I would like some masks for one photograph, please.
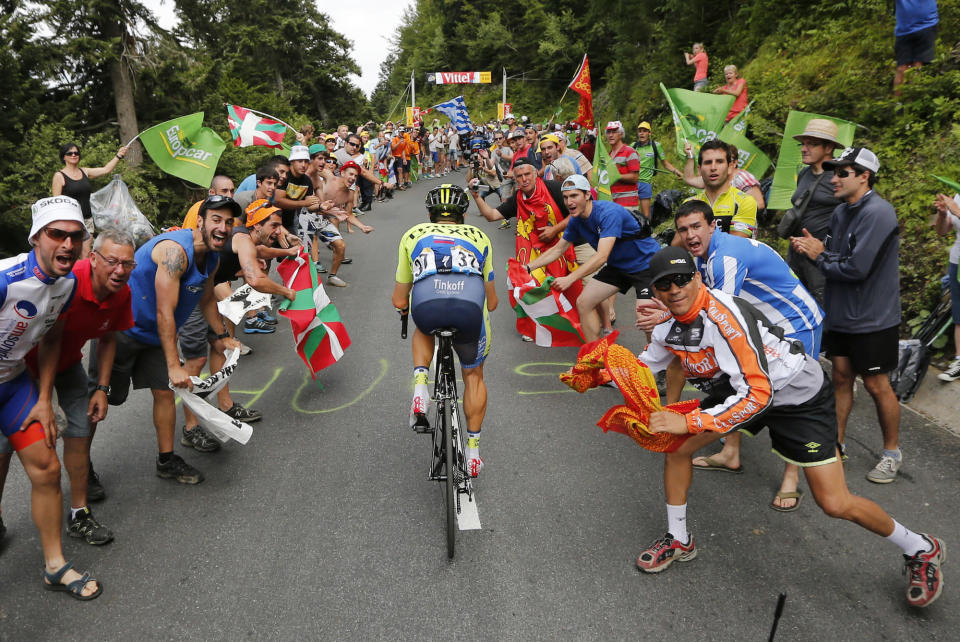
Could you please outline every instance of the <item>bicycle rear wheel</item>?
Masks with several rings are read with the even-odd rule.
[[[457,527],[455,502],[457,491],[455,459],[455,450],[453,442],[451,399],[444,402],[442,416],[444,440],[446,476],[445,492],[446,498],[447,547],[448,558],[453,558],[455,554],[455,543]]]

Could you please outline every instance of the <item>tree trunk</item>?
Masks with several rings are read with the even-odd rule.
[[[110,72],[120,133],[121,144],[124,144],[138,134],[139,130],[134,101],[133,90],[133,84],[129,70],[121,59],[110,62]],[[134,167],[138,166],[142,160],[142,147],[137,140],[128,150],[125,158],[127,166]]]

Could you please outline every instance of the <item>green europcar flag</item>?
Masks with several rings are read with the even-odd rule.
[[[732,119],[723,127],[718,136],[720,140],[737,147],[738,151],[738,168],[748,171],[758,179],[762,179],[772,165],[772,163],[768,156],[764,153],[746,137],[746,117],[751,109],[749,104],[743,111]]]
[[[593,161],[594,170],[592,176],[591,183],[597,192],[599,200],[604,200],[613,201],[611,185],[619,179],[620,173],[615,163],[610,156],[603,142],[602,137],[598,136],[596,140],[595,149],[595,155]]]
[[[810,119],[827,119],[833,121],[838,126],[838,140],[842,143],[834,153],[839,153],[843,147],[852,146],[856,124],[854,123],[833,117],[797,111],[790,111],[785,126],[772,186],[767,204],[768,210],[785,210],[793,207],[791,200],[797,184],[798,174],[803,167],[801,156],[800,143],[794,139],[794,135],[801,135]]]
[[[157,166],[165,172],[204,187],[209,187],[214,176],[219,159],[227,145],[214,130],[203,126],[204,112],[198,112],[162,123],[146,130],[140,134],[139,139]]]
[[[929,174],[934,178],[940,181],[955,191],[955,192],[960,193],[960,183],[934,174]]]
[[[717,137],[723,126],[726,117],[735,99],[733,96],[698,92],[679,88],[667,89],[661,82],[660,87],[666,98],[672,114],[676,132],[677,152],[681,157],[685,157],[684,145],[688,140],[693,146],[696,155],[702,143]]]

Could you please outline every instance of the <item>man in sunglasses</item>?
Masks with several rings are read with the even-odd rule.
[[[774,452],[785,460],[802,467],[815,500],[828,516],[848,520],[889,540],[902,550],[910,577],[906,594],[909,605],[924,608],[938,598],[942,587],[940,566],[945,557],[941,539],[905,529],[873,501],[852,494],[847,488],[837,446],[837,428],[833,389],[815,356],[807,355],[799,343],[786,339],[782,331],[745,300],[704,286],[690,253],[679,247],[668,247],[657,252],[650,264],[654,293],[673,315],[671,321],[658,325],[639,359],[657,373],[679,356],[686,379],[707,395],[698,408],[685,415],[665,410],[650,414],[649,431],[686,436],[673,451],[665,453],[664,478],[668,531],[640,554],[636,566],[645,573],[664,572],[672,562],[692,561],[698,553],[687,527],[687,496],[692,476],[692,454],[736,429],[754,435],[768,427]]]
[[[199,228],[173,231],[158,235],[139,248],[134,256],[137,264],[130,277],[134,322],[134,327],[117,335],[117,348],[110,380],[109,402],[114,405],[122,404],[128,395],[131,380],[135,389],[150,388],[153,398],[153,415],[158,445],[156,473],[160,478],[173,479],[185,485],[203,482],[203,474],[174,453],[176,410],[174,393],[167,384],[180,388],[192,388],[189,371],[182,366],[177,348],[177,333],[198,306],[215,335],[213,342],[218,351],[239,348],[241,344],[231,337],[217,309],[213,288],[221,250],[230,239],[234,220],[242,215],[238,205],[229,197],[215,195],[207,198],[198,210]]]
[[[72,273],[78,284],[69,308],[61,315],[69,332],[64,333],[54,382],[59,404],[66,416],[67,425],[63,433],[63,461],[70,480],[71,510],[68,531],[72,537],[82,538],[91,545],[103,545],[113,540],[113,533],[96,521],[88,507],[88,501],[101,500],[106,496],[90,461],[90,447],[97,423],[106,416],[109,378],[115,347],[115,334],[133,326],[128,278],[134,267],[134,239],[127,233],[108,228],[99,234],[88,257],[75,263]],[[83,367],[81,351],[88,340],[98,340],[105,348],[99,352],[101,378],[96,382],[90,381]],[[2,489],[11,454],[10,443],[0,436],[0,493]],[[35,347],[26,357],[28,369],[35,376],[39,374],[39,349]]]
[[[873,190],[880,165],[877,156],[865,147],[846,148],[838,159],[824,162],[823,168],[834,172],[831,181],[835,197],[841,201],[831,217],[826,244],[805,229],[802,236],[791,238],[791,247],[814,262],[826,278],[824,305],[826,313],[824,347],[833,364],[833,382],[836,395],[840,444],[844,443],[846,424],[852,408],[854,379],[860,375],[875,404],[883,438],[883,448],[880,461],[866,476],[873,483],[892,483],[903,461],[899,446],[899,403],[889,381],[888,373],[897,367],[899,359],[899,327],[901,320],[899,288],[899,226],[894,208]]]
[[[382,185],[380,178],[366,166],[362,141],[360,134],[348,134],[343,147],[335,151],[334,156],[340,166],[352,161],[362,169],[357,182],[360,195],[360,202],[358,209],[362,212],[371,211],[374,192],[374,186]]]
[[[698,269],[707,287],[741,297],[754,306],[781,329],[787,339],[799,341],[808,355],[819,356],[823,311],[777,252],[763,243],[733,235],[719,230],[711,208],[705,201],[694,200],[682,203],[675,216],[675,225],[682,247],[693,255]],[[725,441],[721,451],[709,457],[699,457],[693,461],[695,469],[739,473],[743,470],[740,461],[740,434],[732,433]],[[770,506],[775,510],[785,512],[797,510],[803,495],[798,489],[799,469],[788,462],[780,488]],[[680,400],[683,383],[679,360],[675,360],[676,375],[667,377],[667,402],[672,403]],[[664,313],[665,308],[661,303],[656,309],[638,310],[638,327],[651,332],[661,319],[657,312]]]
[[[638,299],[649,299],[649,263],[659,246],[641,226],[629,211],[613,202],[592,200],[591,186],[587,178],[576,173],[565,180],[560,187],[564,202],[570,216],[565,219],[566,225],[560,240],[527,266],[531,271],[556,261],[573,245],[587,243],[596,252],[567,275],[555,278],[552,288],[564,291],[589,276],[594,275],[585,285],[576,302],[584,338],[589,342],[601,337],[601,320],[596,308],[603,301],[618,292],[625,294],[633,287]]]
[[[75,199],[63,195],[40,199],[32,207],[32,225],[28,239],[33,247],[30,252],[0,261],[0,431],[19,458],[31,483],[32,513],[40,535],[45,563],[43,581],[48,590],[67,591],[72,597],[83,600],[93,599],[101,594],[102,586],[88,575],[80,576],[64,558],[62,548],[62,495],[60,485],[60,463],[56,453],[57,428],[51,401],[65,323],[62,313],[68,308],[76,290],[76,280],[71,271],[89,234],[84,226],[81,207]],[[24,366],[27,353],[38,344],[38,382],[34,383]],[[0,520],[0,538],[6,531]]]

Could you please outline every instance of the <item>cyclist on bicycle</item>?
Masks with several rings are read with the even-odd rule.
[[[434,338],[430,333],[442,328],[455,328],[454,347],[462,366],[464,386],[463,404],[467,422],[467,465],[471,476],[476,477],[484,465],[479,453],[479,435],[486,410],[487,392],[483,377],[483,363],[490,349],[489,311],[496,309],[498,301],[494,284],[492,246],[486,234],[474,226],[463,224],[469,200],[463,189],[451,183],[432,188],[425,199],[431,222],[418,224],[404,233],[400,242],[396,284],[392,299],[395,308],[402,311],[409,308],[416,328],[412,342],[414,369],[414,393],[410,414],[410,425],[425,425],[429,395],[427,384],[428,372],[434,350]]]

